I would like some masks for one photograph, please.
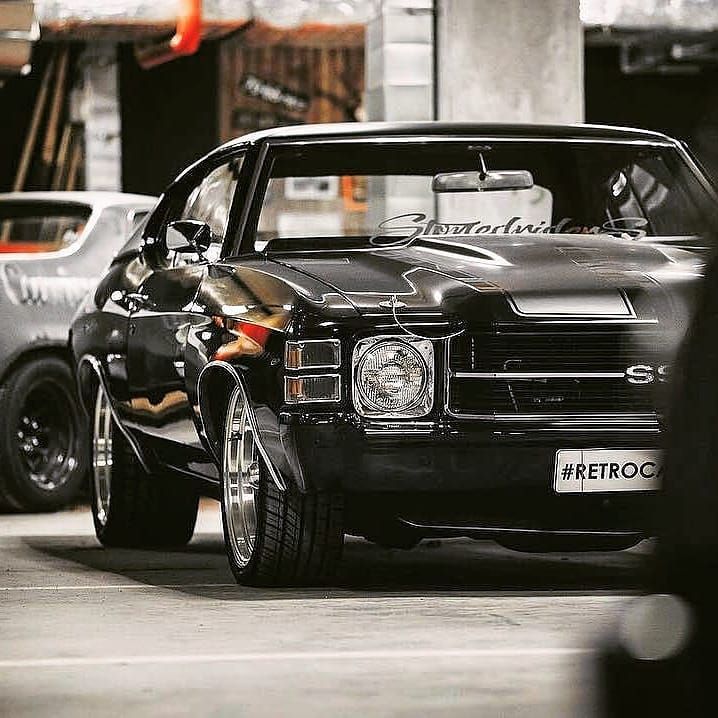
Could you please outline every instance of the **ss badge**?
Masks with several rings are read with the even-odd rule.
[[[636,364],[626,368],[624,375],[628,383],[635,384],[650,384],[656,382],[664,382],[668,380],[669,366],[665,364],[654,367],[650,365],[642,364]]]

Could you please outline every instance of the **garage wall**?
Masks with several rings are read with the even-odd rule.
[[[204,43],[196,55],[175,60],[148,70],[141,69],[135,60],[132,47],[124,44],[119,49],[120,69],[120,97],[122,128],[122,184],[125,191],[158,194],[186,166],[219,144],[217,108],[218,86],[218,64],[217,43]]]

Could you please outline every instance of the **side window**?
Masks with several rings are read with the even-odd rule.
[[[232,201],[236,187],[242,160],[240,156],[225,164],[220,166],[211,171],[190,193],[185,203],[179,219],[190,219],[204,222],[209,225],[212,235],[212,244],[207,252],[207,256],[211,261],[218,258],[227,228]]]

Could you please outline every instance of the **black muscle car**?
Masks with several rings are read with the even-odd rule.
[[[99,541],[110,546],[180,545],[192,536],[199,493],[220,499],[229,562],[239,583],[285,584],[324,580],[338,564],[345,532],[386,545],[408,548],[427,536],[471,536],[526,550],[626,548],[652,531],[651,508],[660,485],[662,401],[673,351],[680,340],[715,218],[716,195],[684,146],[661,134],[614,128],[419,123],[305,126],[252,133],[215,150],[182,173],[162,197],[141,233],[123,249],[73,322],[71,340],[83,402],[92,418],[93,512]]]

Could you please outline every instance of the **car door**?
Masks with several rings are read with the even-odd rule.
[[[130,400],[128,422],[154,442],[154,448],[161,458],[170,457],[168,463],[179,465],[195,459],[201,452],[201,445],[193,421],[193,412],[185,389],[184,374],[184,354],[188,332],[193,323],[201,322],[205,317],[194,308],[194,300],[209,263],[218,258],[228,225],[241,159],[235,157],[209,169],[188,186],[179,189],[156,236],[146,238],[148,272],[134,297],[129,316],[128,337],[128,381]],[[193,220],[207,224],[211,233],[209,247],[203,252],[178,251],[166,250],[167,227],[180,220]]]

